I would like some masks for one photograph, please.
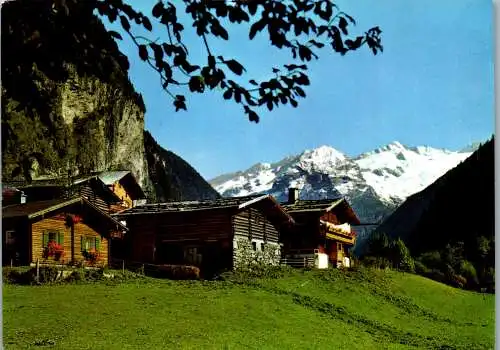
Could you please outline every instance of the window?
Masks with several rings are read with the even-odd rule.
[[[252,246],[254,251],[257,251],[257,243],[256,242],[252,242]]]
[[[82,236],[81,239],[81,251],[99,250],[100,244],[100,239],[99,237],[89,236]]]
[[[11,245],[15,244],[15,239],[14,234],[15,236],[15,231],[6,231],[6,242],[5,240],[6,245]]]
[[[261,243],[261,251],[263,252],[265,250],[265,246],[266,244],[265,243]]]
[[[56,231],[47,231],[43,233],[43,248],[49,247],[48,246],[49,242],[54,242],[60,245],[63,245],[63,240],[64,236],[62,232]]]

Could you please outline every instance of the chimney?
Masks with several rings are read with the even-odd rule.
[[[288,193],[288,204],[292,204],[296,203],[299,198],[299,190],[298,188],[290,187]]]
[[[20,196],[20,204],[25,204],[27,199],[27,196],[24,194],[25,193],[21,191]]]

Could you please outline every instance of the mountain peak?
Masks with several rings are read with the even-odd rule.
[[[394,141],[390,143],[375,150],[375,153],[380,153],[386,151],[388,151],[399,152],[407,149],[407,147],[402,144],[398,141]]]
[[[233,196],[268,192],[283,197],[289,186],[304,187],[303,194],[318,196],[332,195],[338,191],[343,195],[352,198],[365,198],[369,195],[370,191],[374,193],[373,197],[378,201],[393,203],[402,201],[410,195],[421,190],[469,156],[469,153],[460,153],[437,149],[425,146],[413,147],[408,147],[397,141],[394,141],[373,151],[351,158],[331,146],[323,145],[316,148],[307,150],[298,155],[276,163],[268,164],[262,163],[232,177],[212,183],[221,194]]]
[[[302,157],[308,157],[312,159],[319,160],[317,159],[324,160],[337,160],[342,161],[346,159],[346,156],[341,152],[330,146],[326,145],[321,146],[311,150],[307,150],[303,152]]]
[[[475,151],[480,147],[482,143],[480,142],[473,142],[460,150],[457,152],[464,153],[471,153]]]

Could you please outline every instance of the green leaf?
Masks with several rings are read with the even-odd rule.
[[[149,30],[147,31],[152,31],[152,25],[148,17],[144,16],[143,18],[142,16],[142,23],[145,29]]]
[[[130,29],[130,24],[126,17],[122,15],[120,17],[120,21],[122,26],[124,30],[128,32]]]
[[[145,61],[148,59],[148,53],[146,45],[141,44],[140,46],[139,44],[139,55],[142,60]]]
[[[348,34],[347,28],[348,24],[347,20],[343,17],[341,17],[339,21],[339,27],[345,36],[346,35]]]
[[[161,46],[155,43],[151,43],[150,46],[154,52],[155,58],[157,61],[161,61],[163,58],[163,50]]]
[[[229,38],[228,32],[218,23],[214,23],[213,25],[212,23],[211,30],[212,34],[217,37],[220,37],[225,40],[228,40]]]
[[[240,63],[233,59],[229,60],[224,62],[232,72],[238,75],[241,75],[245,70],[243,66]]]
[[[305,96],[306,98],[306,95],[303,89],[297,86],[294,89],[296,93],[300,96],[304,98]]]
[[[249,117],[249,120],[252,122],[258,123],[259,121],[259,117],[256,112],[255,112],[251,110],[250,109],[248,113]]]
[[[153,7],[152,11],[152,15],[156,18],[157,18],[161,17],[162,13],[163,13],[164,9],[163,3],[161,1],[157,1],[159,2]]]
[[[108,31],[109,34],[114,38],[121,40],[123,39],[121,35],[118,32],[114,31]]]
[[[235,90],[234,93],[234,98],[236,103],[240,103],[241,101],[241,92],[239,90]]]
[[[228,89],[224,92],[223,97],[226,101],[227,100],[231,99],[232,95],[232,89]]]
[[[310,84],[310,82],[308,78],[305,74],[301,73],[299,75],[295,80],[299,85],[306,85],[306,86]]]
[[[248,3],[248,9],[250,13],[252,16],[256,14],[258,5],[260,5],[257,2],[253,1],[249,2]]]
[[[252,24],[252,25],[249,32],[249,39],[252,40],[255,36],[256,34],[264,29],[266,25],[266,21],[263,19],[262,19]]]

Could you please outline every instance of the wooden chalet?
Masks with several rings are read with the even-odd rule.
[[[121,240],[127,228],[122,224],[84,198],[79,197],[70,199],[56,199],[7,205],[2,208],[2,247],[3,265],[28,265],[36,262],[61,264],[74,263],[86,260],[90,264],[108,264],[108,258],[111,239]]]
[[[356,233],[352,230],[351,225],[359,225],[360,222],[353,210],[345,198],[326,199],[318,200],[298,200],[298,189],[292,188],[289,191],[289,199],[287,203],[283,204],[285,211],[292,216],[296,224],[281,235],[284,243],[283,250],[284,257],[301,257],[311,255],[315,253],[327,254],[329,263],[334,266],[349,266],[350,262],[348,252],[351,247],[353,247],[356,241]]]
[[[205,276],[224,269],[232,269],[242,256],[244,250],[261,251],[276,247],[276,263],[279,263],[280,256],[279,231],[293,224],[293,220],[273,197],[268,195],[225,198],[208,201],[175,202],[158,204],[149,204],[135,207],[113,215],[120,220],[124,220],[131,233],[127,235],[130,240],[125,242],[128,248],[127,258],[135,261],[158,264],[190,264],[200,267]]]
[[[130,171],[105,171],[105,172],[96,173],[99,178],[121,201],[121,210],[131,208],[139,204],[145,204],[146,197],[140,185]]]
[[[21,196],[24,196],[24,202],[33,202],[69,198],[80,196],[107,213],[114,213],[123,210],[122,200],[105,184],[103,183],[97,175],[70,180],[59,178],[54,178],[34,180],[29,184],[21,182],[12,183],[6,188],[4,187],[2,192],[3,201],[2,206],[10,204],[20,203]]]

